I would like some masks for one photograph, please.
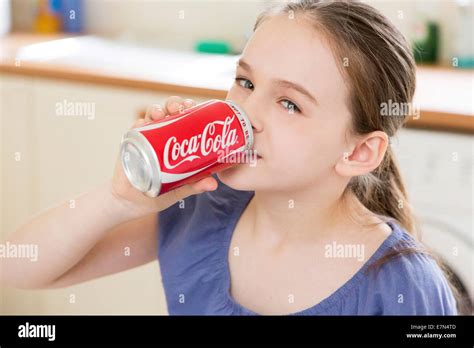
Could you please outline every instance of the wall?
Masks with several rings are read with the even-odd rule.
[[[85,26],[87,33],[106,35],[149,45],[162,45],[185,49],[191,49],[195,41],[202,38],[214,38],[225,39],[232,43],[236,50],[240,50],[244,45],[258,14],[273,1],[265,0],[246,0],[230,1],[216,0],[212,1],[204,0],[168,1],[158,0],[84,0],[85,17]],[[422,18],[430,18],[438,21],[441,29],[441,57],[444,64],[449,64],[453,55],[455,55],[456,33],[458,22],[458,13],[455,0],[396,0],[365,0],[370,4],[377,8],[392,20],[411,41],[415,35],[416,22]],[[31,0],[13,0],[13,27],[17,30],[28,30],[31,26],[33,12]]]

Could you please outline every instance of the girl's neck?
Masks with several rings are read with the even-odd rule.
[[[252,226],[254,237],[265,239],[271,245],[285,245],[289,243],[299,243],[316,242],[332,238],[349,220],[344,212],[356,203],[352,201],[356,198],[350,192],[343,200],[343,187],[335,188],[328,185],[327,187],[316,187],[299,191],[286,192],[268,191],[256,191],[247,209]]]

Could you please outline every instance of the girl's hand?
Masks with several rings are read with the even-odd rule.
[[[191,195],[215,190],[218,184],[216,180],[210,176],[192,184],[188,184],[154,198],[148,197],[133,187],[128,180],[123,170],[120,155],[116,163],[115,170],[111,184],[111,193],[117,200],[128,206],[129,209],[133,210],[137,217],[149,213],[161,211],[181,200]],[[148,122],[161,119],[174,114],[181,112],[186,109],[196,105],[195,101],[189,99],[185,99],[175,96],[171,96],[166,100],[164,105],[155,104],[148,108],[147,112],[144,119],[139,119],[133,124],[132,129],[139,127]]]

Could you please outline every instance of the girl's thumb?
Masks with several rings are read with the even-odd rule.
[[[159,210],[163,210],[181,200],[189,196],[202,193],[208,191],[212,191],[217,189],[218,184],[216,180],[212,177],[207,177],[195,183],[189,184],[183,186],[166,193],[161,196],[155,201],[159,208]]]
[[[217,189],[218,185],[216,179],[211,176],[209,176],[195,183],[189,185],[193,193],[190,194],[197,194],[202,193],[208,191],[213,191]]]

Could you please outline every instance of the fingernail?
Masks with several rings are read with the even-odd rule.
[[[159,112],[163,111],[163,107],[162,109],[161,105],[154,105],[153,108],[154,111],[159,111]]]
[[[175,102],[174,102],[169,105],[168,110],[171,112],[175,112],[179,110],[179,103]]]

